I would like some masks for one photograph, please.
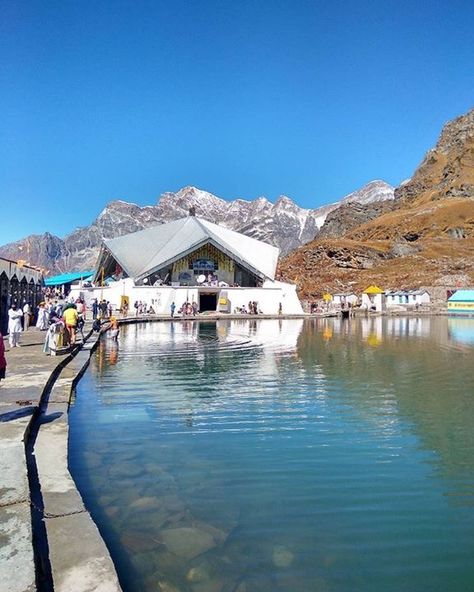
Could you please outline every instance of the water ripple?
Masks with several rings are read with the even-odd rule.
[[[111,343],[100,349],[79,389],[71,415],[71,468],[116,560],[125,592],[172,589],[188,592],[254,590],[258,592],[373,591],[460,591],[471,589],[474,578],[472,563],[474,522],[474,414],[469,386],[474,383],[473,348],[453,340],[449,333],[467,327],[440,319],[419,323],[378,319],[343,324],[327,318],[324,322],[275,321],[136,326],[124,330],[117,350]]]

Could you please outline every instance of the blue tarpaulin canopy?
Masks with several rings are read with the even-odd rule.
[[[44,282],[46,286],[54,286],[68,284],[81,279],[84,280],[88,279],[94,275],[95,271],[72,272],[45,278]]]

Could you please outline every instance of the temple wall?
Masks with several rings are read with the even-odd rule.
[[[82,288],[78,286],[73,287],[70,295],[75,298],[83,296],[89,309],[92,298],[103,298],[111,303],[114,310],[120,309],[121,296],[129,296],[129,313],[134,314],[133,305],[135,301],[141,301],[146,303],[147,307],[152,306],[156,314],[170,314],[170,304],[174,301],[177,311],[184,302],[200,302],[199,297],[200,293],[214,293],[218,302],[220,296],[225,292],[230,303],[230,312],[233,313],[243,306],[247,307],[250,300],[258,303],[258,309],[264,314],[277,315],[281,304],[282,314],[302,314],[303,311],[294,285],[278,282],[267,281],[262,288],[229,287],[210,289],[201,289],[197,287],[173,286],[135,286],[131,279],[125,279],[103,288]]]

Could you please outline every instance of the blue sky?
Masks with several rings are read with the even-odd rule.
[[[284,193],[304,207],[315,207],[335,200],[379,177],[395,185],[410,175],[437,138],[444,123],[474,107],[474,3],[465,1],[278,1],[140,1],[0,1],[0,152],[0,245],[45,230],[63,236],[78,226],[90,224],[109,200],[122,199],[143,205],[154,204],[161,193],[192,184],[227,199],[266,196],[272,201]]]

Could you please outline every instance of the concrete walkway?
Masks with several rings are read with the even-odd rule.
[[[107,549],[78,492],[68,470],[67,459],[68,431],[68,408],[71,391],[88,364],[91,352],[99,336],[93,334],[75,356],[51,357],[42,352],[45,333],[32,328],[21,336],[21,347],[10,350],[6,339],[7,377],[0,384],[0,576],[1,588],[13,592],[30,592],[41,588],[64,592],[115,592],[120,590],[115,570]],[[48,557],[44,558],[37,554],[37,569],[33,545],[32,515],[40,526],[39,536]],[[24,447],[31,431],[34,435],[34,454],[30,455],[28,466]],[[46,576],[38,573],[46,562]],[[38,481],[40,486],[34,492],[31,485]]]

